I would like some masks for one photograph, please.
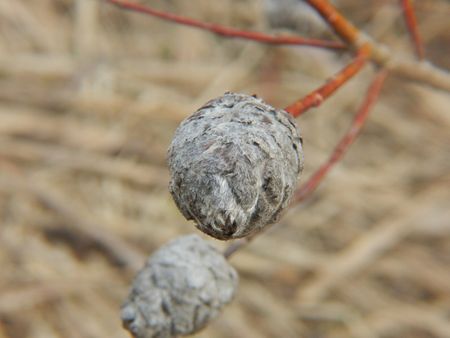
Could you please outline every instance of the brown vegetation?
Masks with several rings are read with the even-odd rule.
[[[188,224],[178,212],[167,191],[166,149],[179,122],[206,101],[229,90],[257,94],[275,106],[284,107],[310,92],[349,61],[349,55],[303,47],[275,47],[242,40],[228,40],[208,33],[125,12],[100,1],[0,0],[0,338],[53,337],[128,337],[120,326],[119,309],[134,273],[154,249],[178,235],[195,232],[193,224]],[[241,276],[238,296],[223,314],[197,337],[450,337],[450,151],[450,94],[391,76],[359,139],[309,200],[288,212],[280,223],[230,259]],[[297,120],[304,137],[306,170],[303,180],[322,164],[346,129],[375,71],[368,67],[325,103]],[[398,2],[341,0],[338,7],[359,27],[403,56],[413,55]],[[269,32],[260,0],[151,1],[159,8],[230,26]],[[416,1],[417,16],[428,59],[445,70],[450,68],[449,2],[440,0]]]

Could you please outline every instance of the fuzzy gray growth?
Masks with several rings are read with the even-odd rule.
[[[122,307],[121,316],[124,326],[132,333],[135,338],[166,338],[191,334],[201,329],[211,320],[218,315],[223,306],[231,301],[237,288],[238,278],[236,271],[232,268],[220,253],[197,235],[187,235],[174,240],[161,248],[150,257],[145,266],[139,273],[133,283],[132,289],[126,301]]]
[[[288,204],[303,166],[302,142],[294,120],[283,110],[277,110],[255,97],[243,94],[225,93],[225,95],[210,101],[182,123],[177,130],[171,145],[168,158],[171,175],[170,190],[178,207],[186,218],[195,221],[198,228],[204,232],[218,239],[240,238],[256,232],[278,220],[282,211]]]

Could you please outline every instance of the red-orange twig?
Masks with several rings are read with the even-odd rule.
[[[419,33],[418,26],[414,10],[413,5],[411,0],[400,0],[402,8],[403,8],[404,16],[409,33],[415,49],[415,51],[419,60],[423,60],[425,56],[425,52],[423,44],[421,37]]]
[[[369,42],[365,42],[360,39],[360,33],[356,27],[351,24],[348,20],[339,13],[335,7],[330,4],[327,0],[307,0],[310,5],[316,9],[319,14],[323,17],[341,38],[350,45],[357,48],[357,53],[355,59],[344,68],[336,74],[324,85],[303,98],[285,108],[285,110],[295,117],[299,116],[310,108],[315,107],[319,105],[345,83],[361,70],[370,57],[372,52],[372,48]]]
[[[353,46],[357,47],[358,39],[360,34],[357,28],[350,23],[347,19],[338,12],[334,6],[330,4],[327,0],[306,0],[315,9],[343,40]]]
[[[324,177],[331,169],[343,156],[360,132],[366,120],[371,109],[379,96],[381,89],[387,75],[387,72],[384,70],[379,72],[373,81],[367,92],[366,98],[358,110],[357,114],[356,114],[349,130],[340,141],[333,151],[330,157],[311,177],[308,181],[299,188],[297,190],[292,201],[292,204],[302,201],[312,193],[322,180]]]
[[[310,108],[319,106],[322,102],[335,92],[341,86],[359,72],[366,62],[370,54],[370,48],[367,46],[363,46],[358,52],[355,58],[350,63],[331,78],[322,86],[309,94],[305,97],[292,104],[285,108],[285,110],[295,117],[299,116]]]
[[[168,13],[151,8],[140,4],[122,0],[104,0],[110,3],[120,7],[120,8],[137,12],[152,16],[168,21],[183,25],[206,30],[225,37],[240,38],[269,44],[280,45],[285,45],[308,46],[335,49],[342,49],[346,46],[339,42],[305,38],[294,36],[275,36],[259,32],[240,30],[229,27],[204,22],[172,13]]]
[[[429,85],[438,89],[450,92],[450,72],[435,67],[428,63],[407,60],[397,55],[391,51],[385,46],[375,41],[365,33],[360,31],[354,26],[344,17],[326,0],[305,0],[318,11],[340,37],[355,49],[359,49],[362,45],[367,45],[371,47],[370,60],[379,66],[387,68],[391,74],[395,74],[410,80]]]

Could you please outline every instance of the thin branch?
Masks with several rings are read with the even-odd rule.
[[[226,259],[228,259],[234,254],[244,247],[245,246],[251,241],[251,237],[246,237],[244,238],[238,239],[234,241],[228,246],[225,249],[223,254]]]
[[[320,104],[330,96],[339,88],[359,72],[366,63],[370,54],[370,49],[367,45],[359,49],[355,58],[345,67],[328,80],[325,84],[308,95],[285,108],[285,110],[295,117],[299,116],[310,108],[319,106]]]
[[[348,131],[340,141],[333,151],[330,157],[312,176],[312,177],[295,192],[294,197],[292,201],[292,205],[300,202],[307,198],[316,188],[320,183],[324,177],[343,156],[359,134],[367,118],[370,111],[377,99],[379,95],[387,75],[387,71],[381,70],[377,75],[368,89],[366,97],[359,109]]]
[[[310,5],[316,9],[335,31],[348,45],[357,50],[366,44],[371,50],[369,59],[379,66],[388,69],[391,74],[400,76],[409,80],[428,85],[434,88],[450,92],[450,72],[433,66],[428,63],[424,62],[413,61],[398,57],[390,51],[388,47],[380,43],[373,41],[370,36],[360,31],[343,16],[326,0],[307,0]],[[338,49],[346,48],[338,42],[303,38],[292,36],[277,36],[265,34],[260,32],[244,31],[218,25],[207,23],[177,15],[155,10],[146,6],[122,0],[103,0],[124,9],[160,18],[169,21],[205,30],[227,37],[241,38],[269,44],[280,45],[298,45]]]
[[[105,0],[124,9],[125,9],[157,17],[169,21],[213,32],[220,35],[231,37],[243,38],[266,43],[277,44],[299,44],[320,47],[330,47],[329,42],[318,40],[311,40],[295,37],[277,37],[257,32],[241,31],[231,28],[203,22],[182,16],[177,15],[156,10],[150,7],[122,0]],[[361,70],[370,55],[371,48],[366,44],[361,46],[354,60],[333,77],[323,86],[313,92],[309,95],[286,108],[287,111],[296,117],[311,107],[316,107],[333,93],[341,86]],[[357,30],[341,16],[332,15],[330,10],[325,7],[325,15],[331,20],[335,20],[337,24],[344,27],[342,31],[349,41],[355,41],[357,34]],[[331,48],[339,48],[341,45],[332,42]]]
[[[358,45],[360,33],[358,29],[352,24],[341,14],[337,10],[337,9],[326,0],[306,0],[322,17],[333,29],[339,37],[340,37],[346,42],[357,49],[362,45]]]
[[[311,39],[294,36],[276,36],[253,31],[240,30],[216,24],[208,23],[197,20],[187,17],[171,13],[160,11],[153,8],[132,2],[120,0],[104,0],[123,9],[141,13],[179,24],[196,28],[212,32],[221,36],[251,40],[264,43],[276,45],[286,45],[307,46],[334,49],[342,49],[347,48],[342,43],[334,41],[330,41],[315,39]]]
[[[423,43],[421,37],[419,33],[418,26],[413,5],[411,0],[400,0],[402,8],[403,8],[404,16],[409,33],[413,44],[415,49],[416,54],[419,60],[424,60],[425,56],[425,52]]]
[[[415,81],[415,82],[428,85],[437,89],[443,90],[450,93],[450,72],[437,67],[428,62],[419,62],[397,58],[393,56],[386,62],[380,63],[385,65],[390,74],[394,74],[408,80]]]
[[[398,57],[393,53],[384,45],[375,41],[365,33],[360,31],[343,16],[339,12],[339,11],[326,0],[307,0],[310,5],[324,18],[338,35],[353,48],[358,49],[363,45],[367,44],[371,48],[370,59],[379,66],[388,69],[390,74],[397,75],[406,79],[431,86],[438,89],[450,92],[450,72],[436,67],[426,62],[420,61],[413,61]]]

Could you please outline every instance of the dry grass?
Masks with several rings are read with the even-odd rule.
[[[311,90],[341,66],[348,57],[306,48],[275,48],[237,40],[225,40],[205,33],[125,12],[93,0],[17,0],[0,2],[0,338],[127,337],[119,321],[119,308],[134,272],[154,249],[175,236],[196,230],[181,217],[168,194],[165,153],[177,124],[206,100],[229,90],[257,93],[276,106],[284,106]],[[280,224],[231,259],[241,275],[239,294],[232,305],[198,337],[385,337],[450,337],[450,95],[391,78],[360,139],[309,201],[289,212]],[[369,67],[323,106],[298,120],[304,135],[307,177],[325,158],[345,129],[374,71]],[[354,22],[404,55],[411,52],[396,2],[340,0],[341,7]],[[216,22],[266,30],[260,0],[151,1],[160,7]],[[448,58],[450,2],[439,0],[418,1],[419,19],[430,59],[441,67],[450,67]]]

